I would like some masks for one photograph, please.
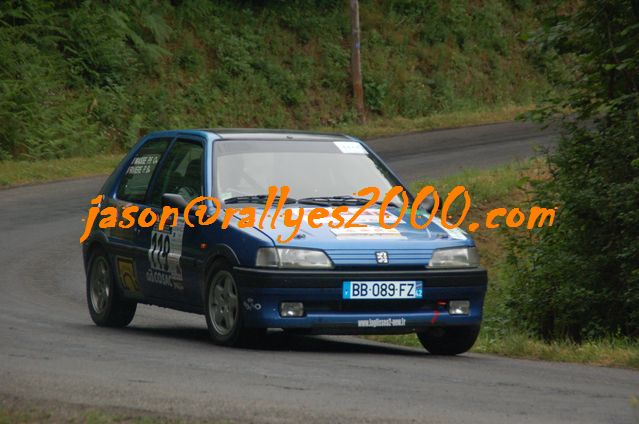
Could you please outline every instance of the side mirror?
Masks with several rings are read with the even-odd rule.
[[[421,204],[419,209],[425,211],[430,214],[431,213],[434,206],[434,199],[432,195],[432,194],[425,198]]]
[[[163,207],[165,206],[174,207],[182,210],[186,208],[188,204],[184,197],[178,194],[170,193],[165,193],[162,197],[161,203]]]

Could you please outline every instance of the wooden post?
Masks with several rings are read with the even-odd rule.
[[[358,124],[365,124],[366,122],[361,67],[360,44],[360,34],[359,11],[359,7],[358,0],[350,0],[352,35],[351,69],[353,90],[354,100],[357,113]]]

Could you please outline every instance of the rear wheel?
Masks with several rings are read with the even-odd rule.
[[[207,285],[205,300],[205,315],[209,332],[214,342],[221,345],[234,346],[253,346],[258,345],[266,329],[250,328],[244,327],[243,312],[241,308],[241,299],[237,284],[231,267],[224,262],[218,262],[213,267]]]
[[[132,320],[136,311],[137,303],[124,298],[120,295],[115,284],[114,276],[107,256],[105,252],[101,250],[96,250],[91,257],[89,263],[89,271],[87,277],[87,285],[86,290],[88,307],[91,317],[95,324],[99,326],[118,327],[123,327],[129,324]]]
[[[455,355],[464,353],[471,349],[475,342],[479,334],[480,326],[432,327],[416,333],[421,343],[428,352],[435,355]]]

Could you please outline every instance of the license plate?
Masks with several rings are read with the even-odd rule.
[[[343,281],[343,299],[422,299],[423,293],[422,281]]]

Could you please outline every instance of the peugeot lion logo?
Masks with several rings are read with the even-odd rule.
[[[382,264],[386,264],[389,262],[388,257],[388,255],[386,251],[379,251],[375,253],[377,263]]]

